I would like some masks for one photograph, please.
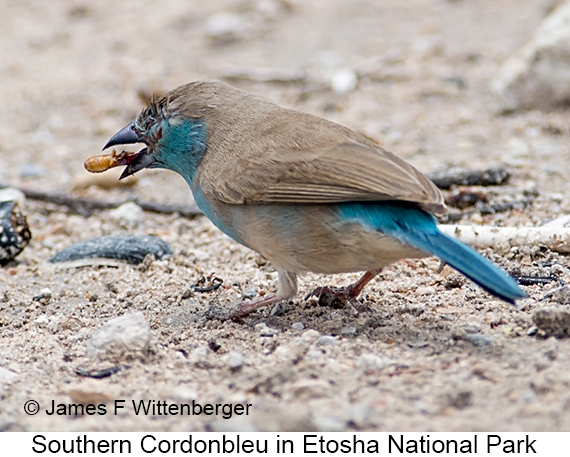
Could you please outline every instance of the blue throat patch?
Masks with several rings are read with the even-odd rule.
[[[169,169],[178,173],[191,185],[197,169],[206,149],[207,128],[205,122],[201,120],[194,120],[177,118],[168,120],[161,121],[162,135],[155,148],[158,155],[161,167]]]

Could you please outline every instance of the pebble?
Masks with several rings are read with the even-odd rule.
[[[293,323],[291,327],[292,327],[293,330],[300,331],[304,329],[305,327],[303,323],[299,322],[294,322],[296,323]]]
[[[570,337],[570,310],[559,307],[551,307],[549,308],[540,309],[535,311],[532,318],[534,323],[538,328],[539,332],[536,333],[541,336],[553,336],[559,338],[566,337]]]
[[[340,344],[339,340],[336,337],[327,335],[323,335],[317,340],[315,344],[318,346],[339,346]]]
[[[330,83],[332,90],[336,93],[342,94],[353,91],[357,87],[358,83],[358,77],[355,71],[351,69],[347,68],[335,70],[331,76]]]
[[[23,206],[25,202],[26,198],[23,192],[18,189],[11,187],[8,187],[0,189],[0,202],[16,202],[19,206]]]
[[[173,397],[178,400],[185,402],[190,402],[194,400],[197,400],[199,396],[196,390],[189,387],[183,386],[179,386],[174,388],[172,392]]]
[[[375,354],[368,353],[360,355],[356,362],[356,367],[366,374],[374,373],[381,370],[387,366],[394,364],[392,360],[384,358]]]
[[[229,368],[234,370],[242,367],[244,362],[244,357],[241,353],[234,351],[230,351],[228,355],[228,364]]]
[[[421,286],[416,289],[416,293],[420,295],[433,295],[437,292],[436,291],[435,287],[431,286]]]
[[[302,342],[309,343],[309,344],[317,340],[321,335],[319,332],[313,329],[310,329],[306,331],[300,337]]]
[[[199,363],[205,361],[209,356],[211,352],[210,348],[207,346],[199,346],[193,350],[189,358],[191,362],[195,363]]]
[[[148,254],[152,254],[158,260],[162,260],[173,255],[172,249],[168,243],[156,237],[148,235],[116,235],[93,238],[72,245],[64,249],[51,258],[50,262],[54,263],[67,262],[83,259],[106,258],[122,260],[132,264],[140,264]]]
[[[76,317],[72,316],[63,316],[62,318],[57,320],[57,328],[54,330],[66,330],[77,331],[84,327],[85,325],[82,320]]]
[[[257,296],[257,291],[253,287],[242,292],[242,298],[246,299],[247,298],[251,299]]]
[[[255,325],[255,328],[258,332],[260,336],[265,337],[271,337],[278,334],[279,330],[278,329],[270,328],[264,323],[259,323]]]
[[[494,338],[483,334],[475,333],[467,333],[463,336],[463,340],[470,342],[473,346],[481,347],[490,345],[494,340]]]
[[[316,349],[314,348],[310,348],[306,353],[306,358],[315,361],[321,361],[323,358],[323,350]]]
[[[87,341],[86,347],[88,356],[92,358],[96,358],[100,360],[108,360],[117,363],[127,360],[131,360],[136,359],[143,360],[147,358],[150,345],[151,335],[151,330],[144,316],[141,312],[137,312],[123,315],[110,320]]]
[[[351,326],[342,326],[341,329],[340,333],[343,335],[352,335],[356,334],[357,330],[357,327]]]
[[[48,288],[42,288],[39,293],[40,294],[35,295],[33,298],[34,301],[38,301],[42,299],[48,299],[52,297],[52,293],[50,289]]]
[[[140,206],[133,202],[128,202],[121,205],[113,210],[109,213],[111,218],[124,225],[129,227],[133,227],[138,225],[144,221],[144,212]]]
[[[481,326],[479,323],[475,322],[468,322],[464,327],[464,331],[471,334],[480,333],[481,331]]]
[[[38,327],[41,328],[45,328],[48,326],[49,322],[49,321],[48,317],[44,315],[40,315],[33,321],[33,325]]]
[[[19,255],[28,244],[31,238],[31,232],[28,225],[26,217],[18,208],[17,197],[4,194],[3,198],[15,198],[10,200],[0,201],[0,265],[4,265]],[[7,192],[7,189],[2,190]]]
[[[548,299],[560,305],[568,305],[570,302],[570,288],[566,285],[562,286],[550,291],[543,296],[542,299]]]

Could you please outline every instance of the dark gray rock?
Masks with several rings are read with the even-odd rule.
[[[172,255],[172,249],[168,243],[156,237],[147,235],[116,235],[114,236],[104,236],[83,241],[72,245],[64,249],[51,258],[49,261],[54,263],[72,261],[81,259],[100,258],[106,258],[122,260],[132,264],[138,264],[142,262],[146,255],[151,254],[158,260],[166,258]]]

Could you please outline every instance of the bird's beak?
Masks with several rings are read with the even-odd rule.
[[[141,142],[141,139],[137,132],[135,131],[133,123],[130,123],[113,136],[106,144],[103,148],[103,150],[108,148],[112,146],[130,144]]]
[[[141,170],[150,166],[155,162],[153,156],[146,147],[136,153],[130,154],[130,153],[113,165],[114,166],[126,165],[126,167],[121,175],[119,179],[123,179]],[[139,143],[143,142],[143,141],[139,134],[135,131],[133,123],[130,123],[113,136],[106,144],[103,149],[106,149],[112,146]]]

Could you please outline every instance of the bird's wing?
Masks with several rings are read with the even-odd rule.
[[[232,204],[265,203],[333,203],[352,201],[396,200],[417,203],[425,209],[436,214],[443,214],[445,210],[443,196],[434,184],[411,165],[393,154],[379,147],[362,144],[352,140],[348,140],[335,146],[309,151],[294,149],[261,154],[240,159],[230,167],[223,167],[223,174],[209,190],[214,197],[221,201]]]

